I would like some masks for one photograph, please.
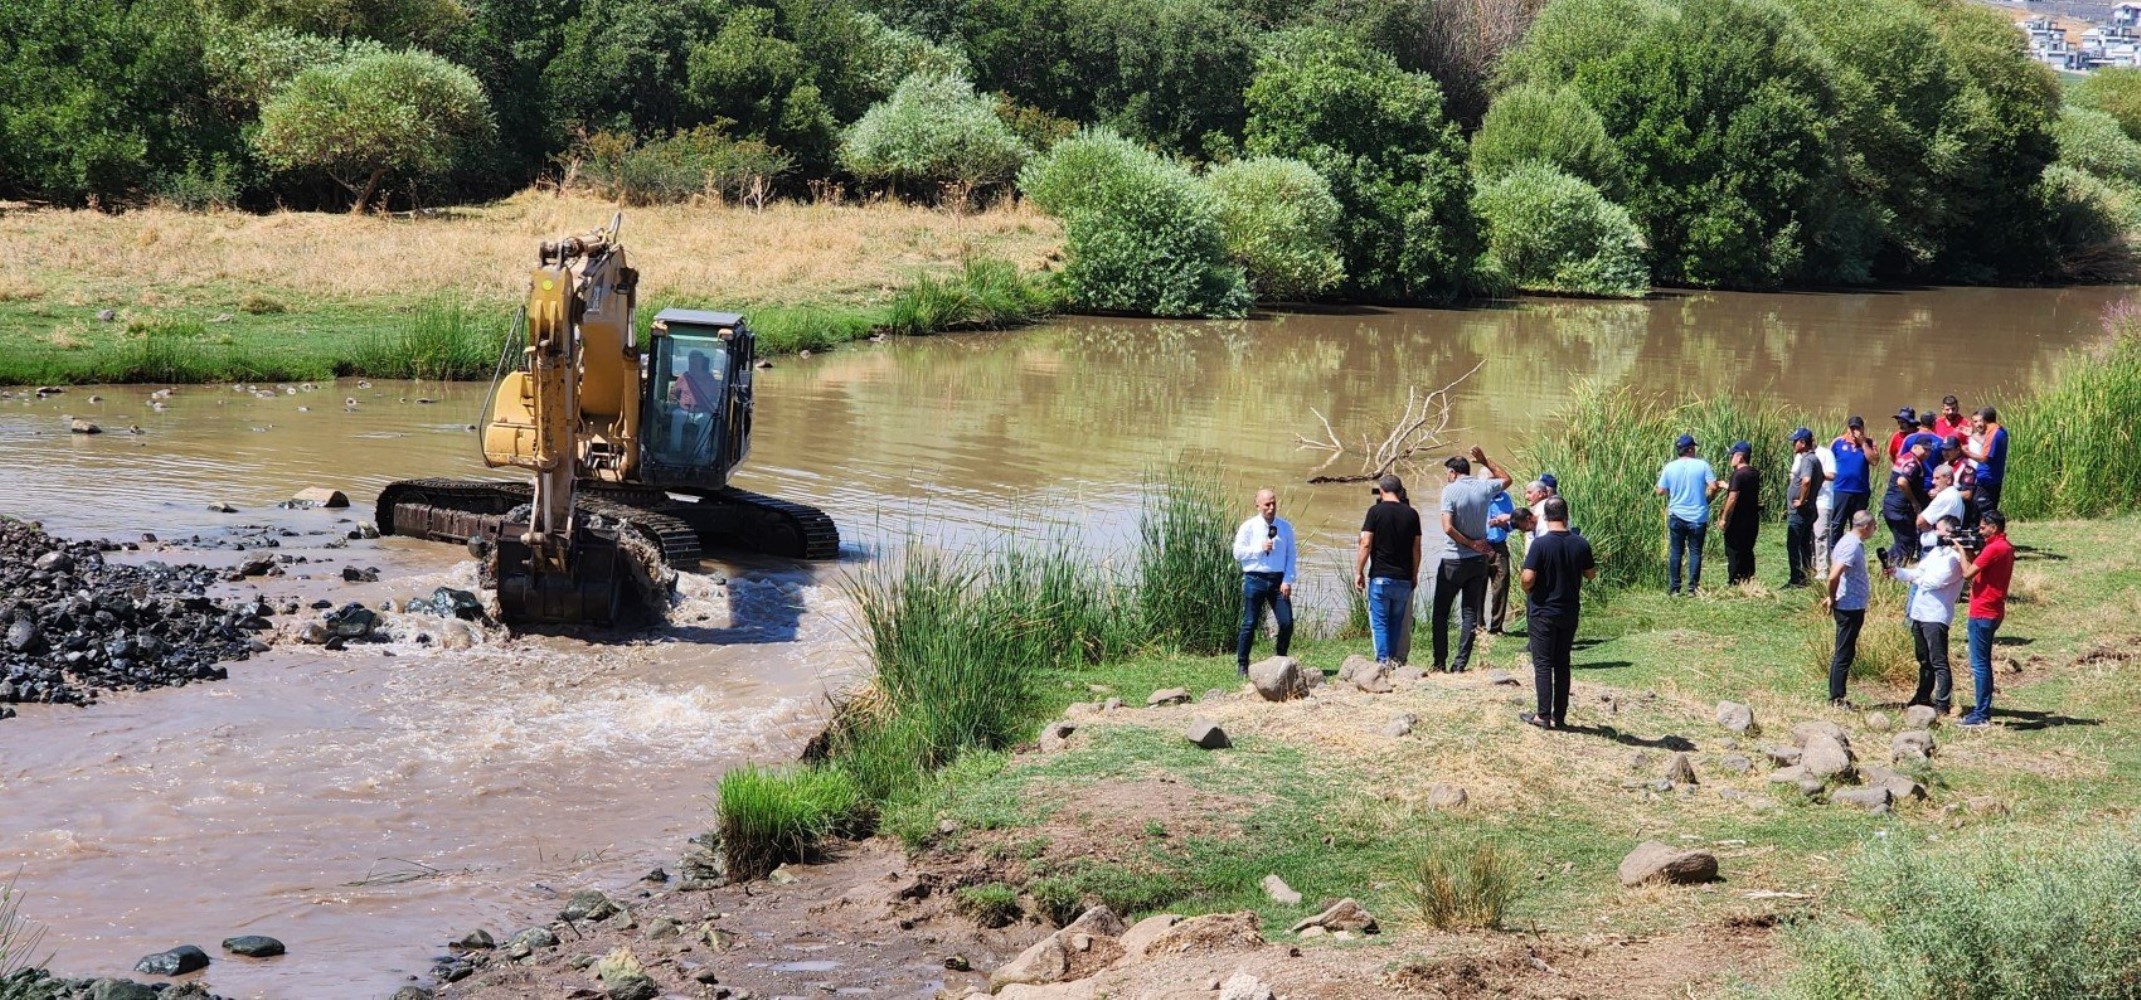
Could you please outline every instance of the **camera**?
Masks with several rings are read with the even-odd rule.
[[[1980,531],[1975,528],[1961,528],[1955,530],[1945,537],[1938,539],[1936,544],[1952,546],[1967,552],[1977,552],[1983,548],[1984,540]]]

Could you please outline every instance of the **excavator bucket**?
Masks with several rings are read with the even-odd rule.
[[[575,539],[571,573],[537,573],[531,548],[519,539],[526,525],[509,525],[498,534],[491,556],[491,574],[495,580],[502,619],[519,624],[608,625],[617,622],[623,607],[623,594],[630,585],[628,569],[622,563],[623,555],[614,533],[582,528]]]

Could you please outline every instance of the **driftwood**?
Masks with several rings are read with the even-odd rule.
[[[1327,475],[1324,471],[1352,451],[1324,414],[1310,408],[1323,427],[1323,436],[1319,439],[1297,434],[1297,449],[1328,452],[1307,482],[1313,484],[1371,482],[1402,467],[1407,473],[1414,472],[1414,456],[1442,450],[1446,444],[1444,436],[1450,430],[1452,391],[1484,366],[1484,359],[1462,375],[1439,388],[1424,393],[1417,387],[1409,387],[1404,409],[1378,440],[1364,433],[1360,438],[1361,472],[1350,475]]]

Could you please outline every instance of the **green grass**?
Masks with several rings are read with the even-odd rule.
[[[1481,839],[1471,844],[1453,843],[1438,844],[1422,856],[1402,886],[1424,924],[1437,930],[1501,929],[1509,905],[1518,892],[1516,868],[1509,854],[1490,839]]]
[[[1999,409],[2009,435],[2009,478],[2001,503],[2010,515],[2033,518],[2091,516],[2133,509],[2141,500],[2141,436],[2131,416],[2141,405],[2141,315],[2124,303],[2106,318],[2107,342],[2094,348],[2074,352],[2059,362],[2050,378],[2022,401]]]
[[[988,883],[960,888],[954,892],[954,909],[984,927],[992,928],[1005,926],[1014,922],[1019,918],[1021,911],[1016,890],[1001,883]]]
[[[0,882],[0,1000],[41,1000],[53,994],[36,953],[40,945],[44,929],[27,921],[20,912],[20,896],[16,886],[16,876],[11,874],[5,882]]]
[[[903,335],[920,335],[953,330],[994,330],[1026,325],[1061,310],[1064,299],[1049,275],[1024,276],[1015,266],[1002,261],[970,260],[959,275],[941,279],[924,274],[899,292],[888,306],[881,325],[887,332]]]
[[[861,797],[851,777],[836,769],[805,767],[770,770],[747,765],[725,772],[718,788],[717,825],[724,862],[732,879],[760,878],[782,863],[807,859],[823,839],[846,826],[857,816]]]
[[[1143,626],[1155,640],[1186,652],[1212,653],[1231,648],[1242,608],[1240,572],[1231,555],[1232,523],[1214,484],[1222,481],[1209,470],[1185,468],[1172,471],[1160,482],[1148,484],[1140,534],[1137,595]]]

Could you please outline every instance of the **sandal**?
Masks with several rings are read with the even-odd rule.
[[[1552,721],[1532,712],[1522,712],[1518,717],[1522,723],[1544,730],[1552,730],[1556,728]]]

